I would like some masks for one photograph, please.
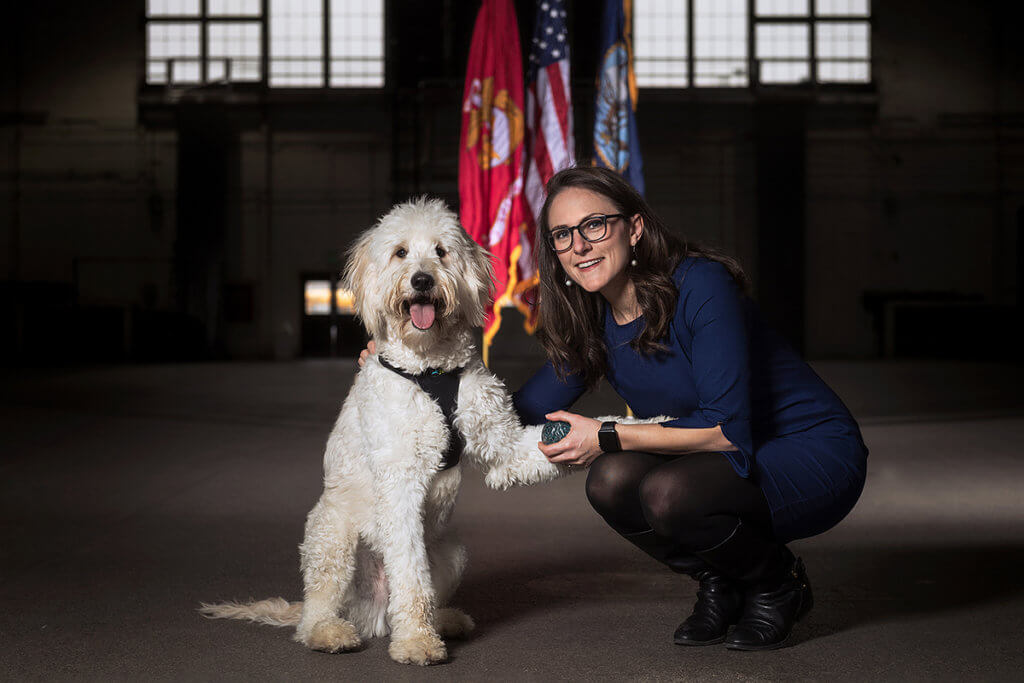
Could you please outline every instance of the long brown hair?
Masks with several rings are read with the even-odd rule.
[[[538,338],[561,379],[570,371],[582,375],[588,389],[593,389],[607,372],[607,350],[604,343],[604,299],[599,293],[590,293],[577,286],[565,286],[566,276],[554,251],[548,247],[546,236],[550,229],[548,219],[551,203],[565,188],[580,188],[599,194],[612,202],[619,213],[631,218],[638,215],[643,218],[644,232],[635,249],[636,266],[627,266],[627,274],[634,286],[638,303],[645,320],[642,332],[630,342],[633,349],[644,354],[654,354],[666,349],[662,343],[675,312],[678,291],[671,274],[685,257],[703,257],[723,263],[744,292],[750,292],[750,281],[738,261],[713,248],[681,239],[671,232],[634,188],[615,172],[599,167],[574,167],[557,172],[549,181],[546,188],[547,196],[540,215],[537,238],[540,281],[538,305]]]

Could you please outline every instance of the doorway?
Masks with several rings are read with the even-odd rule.
[[[362,327],[355,318],[351,293],[341,287],[337,275],[322,272],[302,274],[301,282],[302,310],[301,340],[302,356],[307,357],[355,357],[365,346],[368,338]]]

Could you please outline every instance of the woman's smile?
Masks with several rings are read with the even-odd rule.
[[[598,258],[594,258],[583,261],[576,264],[577,269],[583,272],[588,272],[594,269],[598,264],[604,260],[604,257],[600,257]]]

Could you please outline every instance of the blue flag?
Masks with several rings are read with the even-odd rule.
[[[605,0],[601,28],[601,50],[595,107],[594,144],[594,164],[617,171],[631,183],[638,192],[644,194],[643,165],[638,136],[636,118],[637,90],[633,66],[632,35],[632,0]]]

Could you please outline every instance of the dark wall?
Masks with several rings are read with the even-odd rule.
[[[756,284],[758,303],[776,326],[798,350],[803,351],[804,343],[803,330],[806,323],[805,310],[805,274],[803,268],[806,256],[804,235],[806,226],[806,120],[804,103],[784,103],[764,101],[754,107],[754,147],[756,183],[756,230],[759,237],[757,254],[758,276]]]
[[[306,273],[337,273],[346,244],[394,202],[425,191],[457,204],[457,150],[464,69],[478,1],[448,0],[388,3],[388,89],[299,95],[280,93],[185,98],[189,106],[170,102],[165,93],[140,91],[144,34],[143,3],[49,1],[17,5],[2,29],[6,53],[0,90],[0,245],[0,332],[8,358],[34,356],[42,362],[76,358],[295,357],[302,347],[301,278]],[[1024,201],[1024,65],[1017,35],[1021,12],[1013,3],[875,2],[873,45],[875,87],[864,91],[641,91],[639,119],[649,201],[681,233],[735,254],[754,279],[755,295],[768,317],[810,358],[912,355],[980,357],[1015,354],[1006,321],[1019,320],[1020,263],[1019,217]],[[570,3],[575,128],[578,158],[588,160],[599,17],[594,3]],[[518,2],[523,51],[530,41],[533,3]],[[972,335],[949,335],[949,320],[971,320]],[[46,342],[70,330],[73,342]],[[980,340],[1007,339],[1002,350]]]

